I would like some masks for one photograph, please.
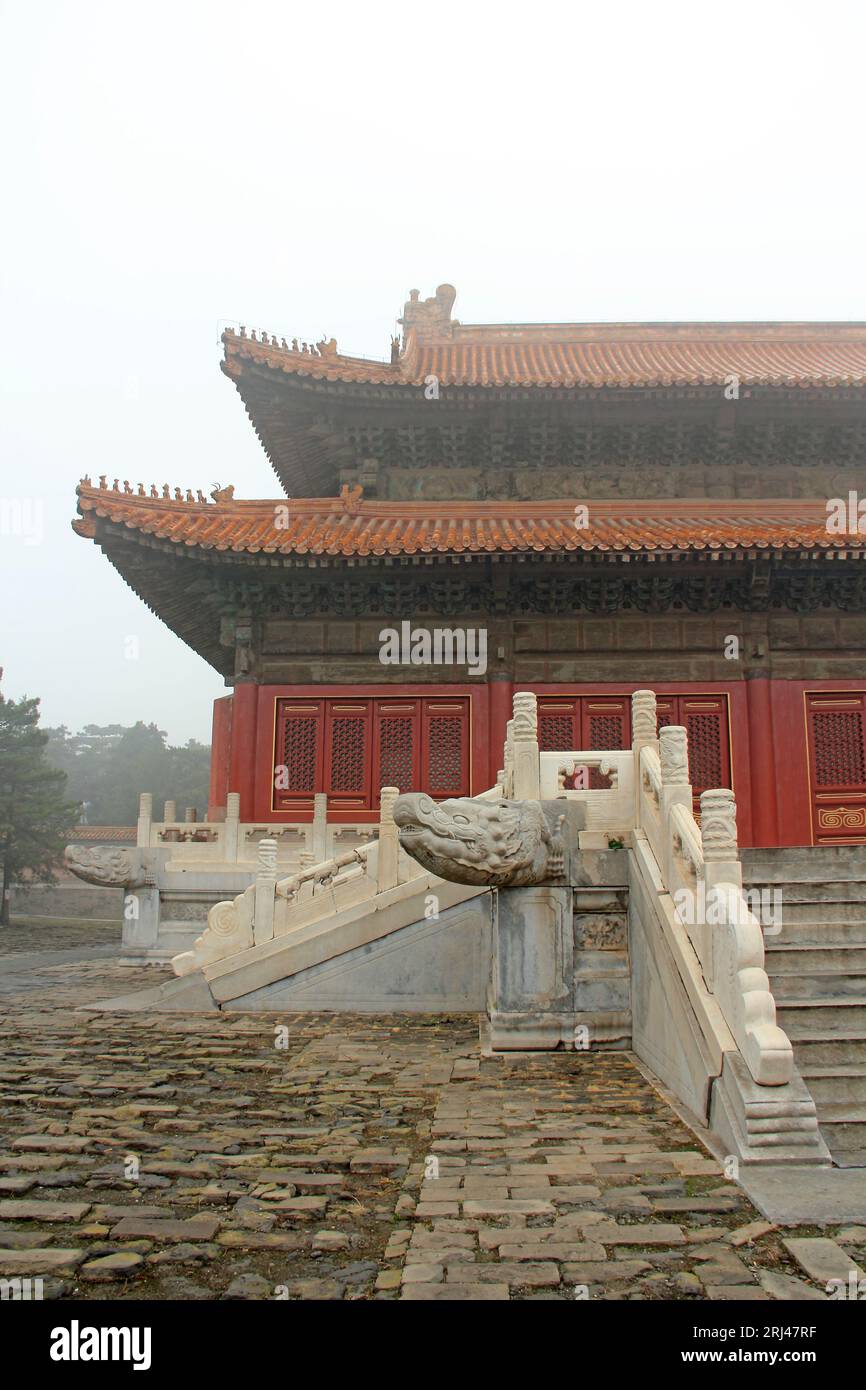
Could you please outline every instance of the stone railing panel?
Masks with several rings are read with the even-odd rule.
[[[576,750],[567,752],[544,752],[540,754],[540,795],[543,800],[562,799],[580,801],[586,808],[586,830],[626,833],[633,825],[634,787],[634,760],[629,751],[596,751]],[[594,769],[611,784],[606,788],[590,789],[590,773]]]

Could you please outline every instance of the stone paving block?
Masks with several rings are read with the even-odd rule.
[[[292,1218],[296,1220],[312,1220],[323,1215],[327,1211],[328,1199],[323,1197],[304,1196],[279,1201],[271,1204],[270,1210],[278,1215]]]
[[[706,1291],[707,1298],[716,1301],[768,1301],[771,1297],[764,1289],[753,1286],[748,1287],[729,1285],[719,1285],[717,1286],[707,1286]]]
[[[221,1223],[217,1217],[202,1215],[182,1220],[145,1218],[133,1215],[123,1218],[111,1231],[112,1239],[122,1239],[142,1237],[165,1242],[185,1241],[211,1241],[219,1230]]]
[[[512,1286],[552,1287],[559,1284],[560,1276],[557,1264],[550,1262],[508,1262],[503,1261],[468,1265],[447,1263],[447,1282],[451,1284],[466,1284],[491,1282],[496,1283],[502,1282]]]
[[[562,1269],[562,1283],[587,1284],[608,1284],[631,1281],[640,1275],[650,1271],[652,1267],[647,1261],[635,1259],[628,1259],[621,1261],[607,1261],[603,1262],[585,1261],[563,1264]]]
[[[79,1154],[84,1152],[92,1146],[92,1141],[87,1137],[71,1135],[54,1136],[49,1134],[41,1135],[28,1134],[13,1141],[11,1147],[17,1150],[29,1151],[34,1150],[58,1153]]]
[[[772,1298],[784,1301],[827,1301],[827,1295],[803,1281],[779,1271],[766,1269],[759,1272],[759,1284]]]
[[[603,1246],[593,1243],[562,1244],[551,1241],[538,1242],[524,1245],[512,1244],[503,1244],[499,1246],[499,1254],[502,1261],[547,1260],[554,1260],[558,1262],[600,1261],[606,1258]]]
[[[661,1213],[672,1212],[688,1214],[695,1213],[717,1213],[735,1210],[740,1204],[739,1200],[733,1197],[715,1197],[708,1196],[696,1198],[682,1197],[661,1198],[654,1201],[653,1206],[655,1210]]]
[[[726,1262],[722,1264],[707,1262],[696,1269],[695,1273],[705,1287],[735,1285],[746,1285],[754,1283],[754,1276],[743,1264],[736,1265]]]
[[[0,1249],[0,1276],[35,1276],[74,1270],[86,1259],[86,1253],[83,1249],[67,1248],[29,1248],[22,1250]]]
[[[95,1282],[108,1282],[130,1277],[143,1263],[143,1258],[140,1254],[120,1252],[102,1257],[87,1262],[80,1267],[77,1276],[86,1281]]]
[[[49,1223],[75,1221],[81,1221],[91,1208],[91,1203],[72,1202],[68,1203],[33,1200],[0,1200],[0,1220],[21,1221],[31,1220]]]
[[[749,1244],[778,1229],[773,1223],[758,1220],[751,1222],[730,1232],[725,1239],[735,1249],[745,1244]]]
[[[831,1280],[840,1279],[847,1283],[852,1270],[857,1281],[866,1278],[862,1270],[835,1240],[825,1237],[795,1238],[783,1239],[783,1246],[809,1277],[818,1284],[825,1285]]]
[[[484,1219],[490,1217],[516,1215],[548,1216],[554,1214],[555,1208],[551,1202],[542,1200],[511,1199],[506,1201],[477,1201],[467,1200],[463,1202],[463,1215]]]
[[[401,1287],[400,1301],[508,1301],[510,1296],[508,1285],[505,1283],[441,1284],[411,1284]]]
[[[592,1230],[593,1239],[606,1246],[625,1245],[678,1245],[686,1243],[682,1230],[678,1225],[651,1223],[637,1223],[630,1225],[616,1225],[612,1224],[596,1224]]]
[[[444,1280],[444,1268],[443,1264],[420,1263],[408,1265],[402,1270],[402,1284],[409,1284],[416,1283],[439,1284]]]
[[[352,1172],[374,1172],[389,1173],[407,1166],[409,1161],[409,1156],[408,1152],[394,1153],[387,1150],[370,1148],[361,1150],[351,1158],[349,1167]]]

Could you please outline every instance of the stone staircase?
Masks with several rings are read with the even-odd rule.
[[[866,846],[842,846],[781,849],[742,849],[744,887],[781,891],[781,930],[775,935],[765,927],[766,969],[776,1001],[778,1022],[792,1041],[797,1066],[815,1101],[821,1131],[837,1166],[844,1167],[866,1166]]]

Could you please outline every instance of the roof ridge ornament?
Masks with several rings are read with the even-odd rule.
[[[340,494],[344,512],[349,515],[354,515],[358,513],[363,495],[363,485],[359,483],[352,486],[347,483],[342,486]]]
[[[408,301],[404,304],[403,315],[398,321],[404,327],[406,334],[413,329],[420,340],[435,339],[452,336],[453,328],[458,321],[452,319],[451,315],[457,292],[453,285],[445,283],[437,287],[434,296],[422,301],[418,289],[410,289]]]

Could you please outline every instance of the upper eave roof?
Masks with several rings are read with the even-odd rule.
[[[269,333],[223,332],[224,372],[238,382],[248,366],[266,367],[303,381],[418,388],[434,375],[440,387],[579,389],[624,388],[644,389],[724,386],[734,376],[742,387],[849,388],[866,386],[866,323],[713,323],[465,325],[453,321],[433,332],[409,328],[398,360],[388,363],[340,354],[333,339],[299,351]]]
[[[129,538],[162,542],[179,554],[226,553],[233,556],[306,558],[496,554],[695,554],[742,551],[866,553],[866,536],[829,532],[826,501],[666,500],[589,502],[588,525],[577,525],[575,504],[558,500],[533,503],[492,502],[408,503],[365,501],[346,488],[340,497],[202,503],[141,496],[95,486],[85,479],[78,488],[79,521],[73,523],[78,534],[96,539],[98,518],[131,534]]]

